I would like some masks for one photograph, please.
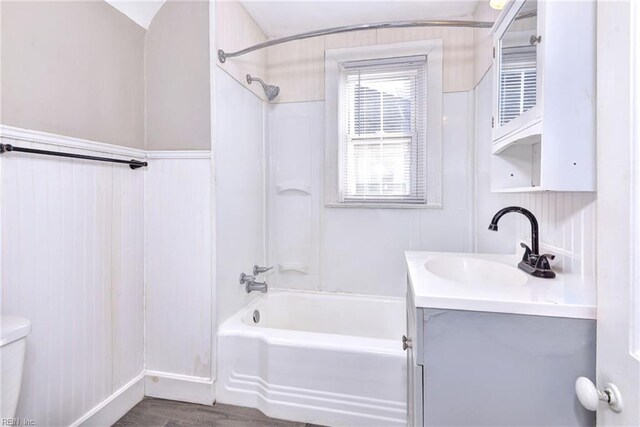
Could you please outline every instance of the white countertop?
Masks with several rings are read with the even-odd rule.
[[[409,283],[412,288],[416,307],[490,312],[573,318],[596,319],[596,298],[594,282],[579,275],[558,273],[556,279],[542,279],[527,275],[527,283],[510,286],[502,285],[460,283],[434,275],[425,268],[425,263],[430,260],[443,257],[458,257],[478,259],[496,262],[515,267],[522,257],[516,255],[422,252],[406,251],[405,255],[408,268]]]

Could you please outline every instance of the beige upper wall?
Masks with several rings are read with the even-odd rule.
[[[101,1],[64,2],[58,1],[1,1],[0,5],[1,13],[1,120],[3,124],[137,148],[144,148],[144,30],[105,2]]]
[[[211,146],[210,72],[209,59],[209,4],[205,1],[172,1],[165,2],[151,23],[147,33],[145,47],[146,79],[146,148],[150,150],[209,150]]]
[[[159,11],[146,37],[143,29],[101,0],[76,2],[43,1],[0,2],[1,22],[1,122],[5,124],[137,148],[147,146],[151,149],[210,149],[209,48],[208,2],[169,1]],[[282,87],[278,102],[324,100],[324,51],[328,49],[434,38],[444,40],[444,88],[447,92],[472,89],[491,65],[492,40],[487,30],[423,28],[369,31],[324,37],[280,45],[230,60],[223,65],[213,61],[264,100],[264,95],[259,85],[246,85],[245,74],[250,73]],[[266,36],[240,3],[233,1],[216,1],[216,47],[232,51],[266,40]],[[499,13],[483,2],[478,4],[473,19],[493,21]],[[145,102],[145,43],[147,75]]]
[[[275,102],[292,102],[324,100],[324,65],[325,51],[331,49],[424,40],[439,39],[443,40],[443,88],[445,92],[467,91],[473,87],[473,29],[465,28],[405,28],[401,29],[388,29],[339,34],[297,41],[271,47],[267,53],[268,82],[281,87],[280,95]]]
[[[475,29],[473,42],[474,48],[474,75],[473,79],[475,88],[492,64],[492,60],[493,36],[489,34],[490,29]],[[486,21],[495,22],[500,12],[500,11],[491,8],[488,1],[478,3],[472,19],[479,21]]]
[[[221,49],[227,52],[232,52],[266,41],[267,37],[242,5],[236,0],[215,0],[216,14],[216,50]],[[251,53],[227,60],[224,64],[219,62],[217,57],[211,59],[221,68],[236,80],[262,99],[267,100],[260,85],[256,83],[249,85],[246,80],[246,73],[267,80],[267,49],[262,49]]]

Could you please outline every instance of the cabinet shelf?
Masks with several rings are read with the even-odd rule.
[[[540,118],[524,127],[493,141],[492,148],[492,154],[499,154],[510,147],[517,145],[532,145],[541,142],[542,130],[542,122]]]
[[[521,187],[503,188],[499,188],[491,190],[495,193],[522,193],[541,192],[546,192],[554,190],[549,190],[542,187],[536,186],[529,187]]]

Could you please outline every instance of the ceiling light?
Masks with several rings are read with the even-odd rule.
[[[489,3],[491,8],[498,10],[502,10],[507,2],[509,1],[507,0],[490,0]]]

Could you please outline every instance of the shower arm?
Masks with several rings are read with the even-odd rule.
[[[432,27],[451,27],[474,28],[491,28],[494,23],[485,21],[442,20],[414,20],[410,21],[397,21],[367,24],[362,24],[336,27],[306,32],[270,40],[257,44],[235,52],[226,52],[220,48],[218,51],[218,58],[221,63],[225,63],[227,59],[243,55],[258,50],[272,46],[293,41],[328,35],[358,31],[393,28]]]
[[[261,84],[264,89],[267,85],[261,78],[250,76],[252,75],[248,74],[246,76],[247,83],[250,84],[254,81],[255,81]]]

